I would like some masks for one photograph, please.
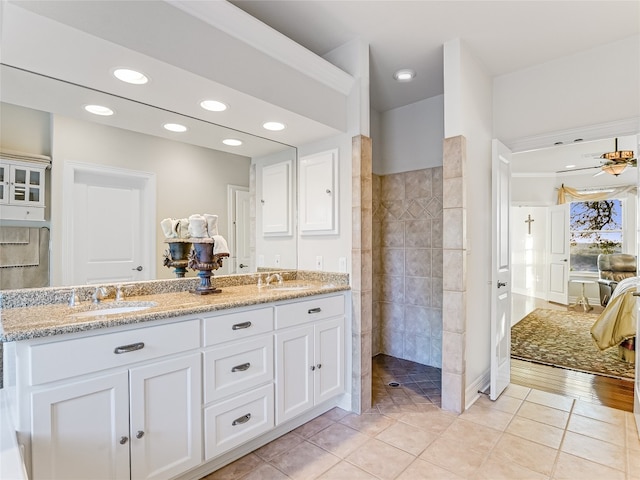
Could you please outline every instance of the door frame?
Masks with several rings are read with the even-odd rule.
[[[63,285],[69,285],[73,283],[74,259],[74,187],[77,173],[85,173],[137,180],[141,186],[141,218],[143,223],[141,227],[144,237],[142,241],[147,243],[152,248],[142,248],[143,264],[148,265],[147,270],[148,279],[156,279],[156,177],[154,173],[127,169],[117,167],[73,161],[65,161],[63,169],[62,188],[62,240],[61,251],[62,269],[61,276]]]

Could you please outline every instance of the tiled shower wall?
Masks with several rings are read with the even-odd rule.
[[[373,195],[373,312],[372,350],[374,354],[381,353],[435,367],[442,367],[442,345],[443,251],[442,247],[443,217],[442,167],[426,169],[382,176],[373,175],[372,191]]]

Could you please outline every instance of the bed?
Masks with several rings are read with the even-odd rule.
[[[630,363],[635,362],[635,345],[637,314],[636,299],[634,295],[640,277],[632,277],[621,280],[615,289],[607,305],[590,330],[592,337],[601,351],[617,346],[619,355],[621,359]]]

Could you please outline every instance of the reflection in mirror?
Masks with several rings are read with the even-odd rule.
[[[193,214],[218,214],[218,231],[228,241],[231,254],[217,274],[254,272],[258,267],[296,269],[296,237],[294,229],[277,236],[263,236],[261,203],[256,198],[262,168],[283,162],[289,165],[287,200],[291,215],[295,210],[295,148],[139,102],[2,65],[0,143],[1,149],[50,156],[52,161],[47,177],[45,221],[40,223],[0,219],[2,226],[49,226],[51,233],[51,286],[174,278],[174,269],[163,266],[163,254],[168,248],[160,223],[163,218],[186,218]],[[106,105],[116,113],[110,116],[92,115],[84,110],[85,105]],[[167,123],[178,123],[188,128],[184,133],[169,132],[161,127]],[[221,141],[229,138],[243,142],[240,146],[226,146]],[[195,276],[196,272],[189,271],[186,276]]]

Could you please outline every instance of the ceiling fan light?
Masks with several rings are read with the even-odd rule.
[[[626,169],[627,165],[626,163],[611,163],[613,164],[609,164],[602,166],[602,170],[607,173],[616,176],[620,175],[625,169]]]
[[[629,161],[633,160],[634,156],[634,152],[630,150],[618,150],[618,137],[615,140],[615,151],[603,153],[600,158],[610,161],[616,162],[625,161]]]
[[[621,151],[615,150],[617,151],[604,153],[601,158],[611,161],[624,161],[633,159],[634,155],[634,151]]]

